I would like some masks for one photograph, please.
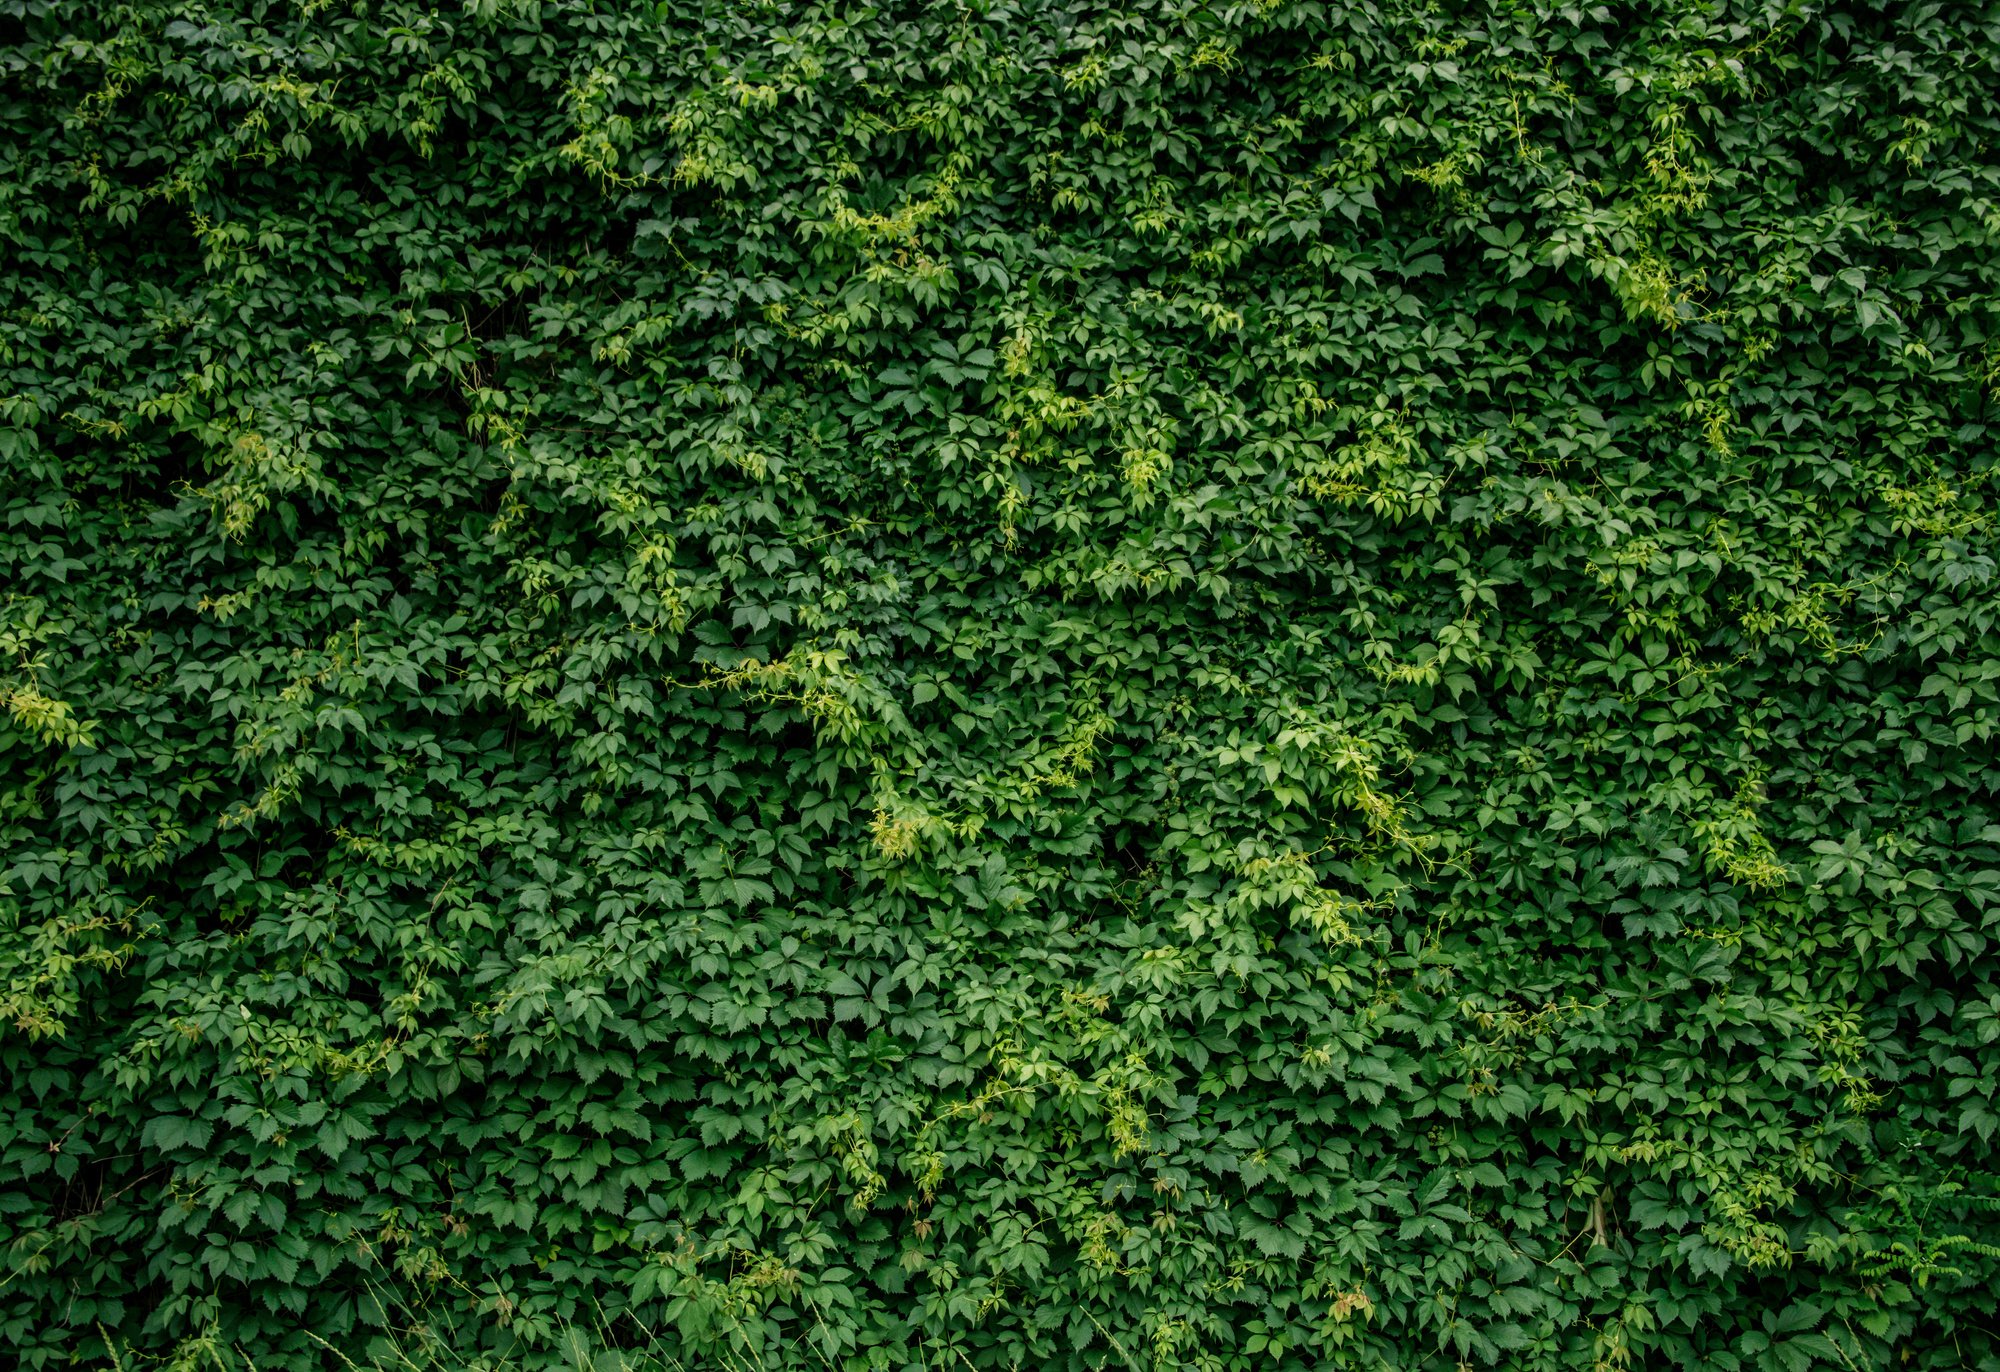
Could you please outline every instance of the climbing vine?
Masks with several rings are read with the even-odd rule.
[[[2000,631],[1992,426],[2000,373],[2000,12],[1987,3],[1737,0],[792,4],[711,0],[0,0],[0,1340],[25,1369],[840,1369],[1995,1369],[2000,1258]]]

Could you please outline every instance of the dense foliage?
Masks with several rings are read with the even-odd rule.
[[[0,1339],[26,1367],[550,1367],[1087,1369],[1999,1367],[2000,667],[1992,412],[2000,379],[2000,9],[1977,2],[1186,0],[782,4],[743,0],[5,0],[0,5],[0,1014]]]

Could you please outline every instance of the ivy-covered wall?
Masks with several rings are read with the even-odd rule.
[[[22,1368],[1040,1370],[1999,1368],[2000,785],[1994,414],[2000,366],[2000,10],[1986,0],[1255,0],[660,0],[0,0],[0,1341]]]

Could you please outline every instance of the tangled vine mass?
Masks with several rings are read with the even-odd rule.
[[[2000,746],[1995,410],[2000,384],[2000,6],[1959,0],[0,0],[0,1341],[24,1370],[905,1372],[2000,1368]]]

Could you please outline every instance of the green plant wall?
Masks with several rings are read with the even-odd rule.
[[[20,1368],[1102,1370],[2000,1368],[2000,756],[1994,430],[2000,350],[2000,11],[1992,3],[1035,0],[0,0],[0,1341]]]

